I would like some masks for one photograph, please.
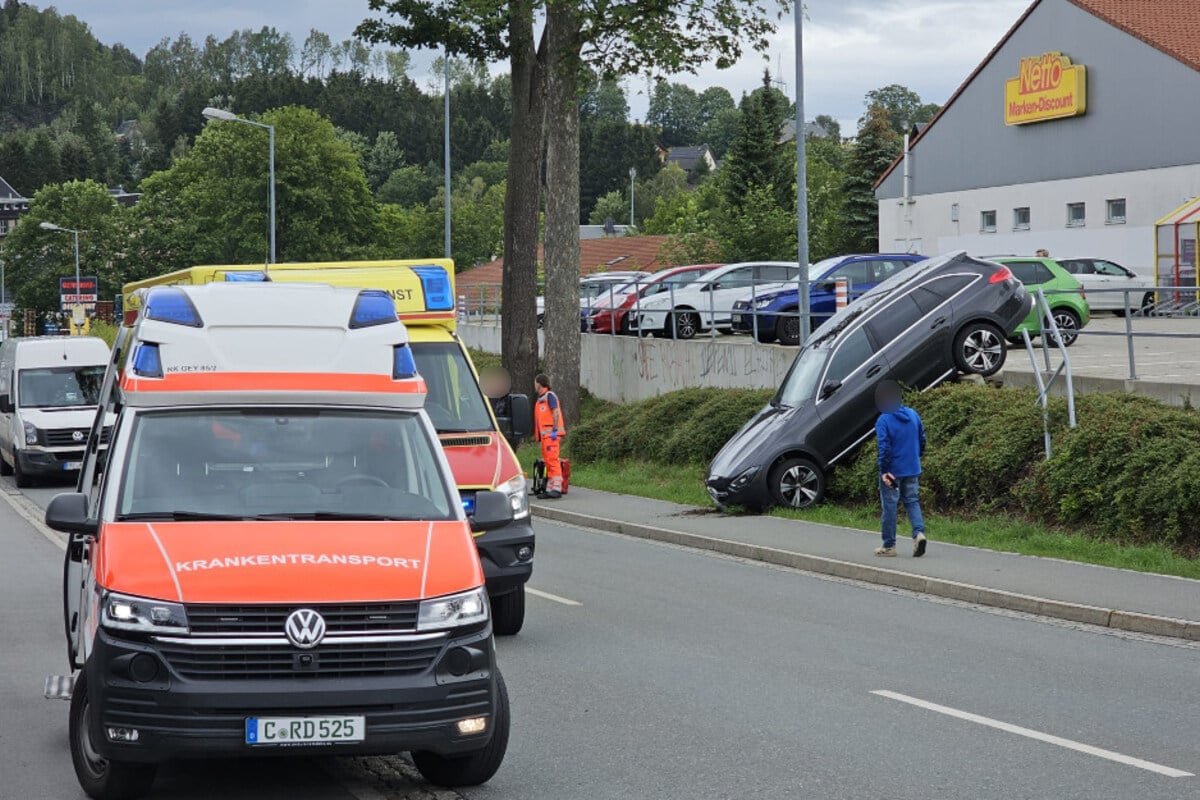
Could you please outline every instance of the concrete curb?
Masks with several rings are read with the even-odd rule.
[[[1200,621],[1183,620],[1067,602],[993,589],[955,581],[839,560],[602,517],[535,503],[530,506],[536,515],[548,520],[682,546],[765,563],[918,592],[960,601],[1126,631],[1200,641]]]

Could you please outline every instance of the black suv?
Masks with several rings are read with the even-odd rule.
[[[918,263],[885,281],[821,325],[798,355],[773,400],[724,445],[710,465],[706,479],[707,490],[718,506],[739,505],[757,510],[774,505],[803,509],[823,500],[827,471],[871,435],[875,416],[874,387],[879,380],[892,379],[924,391],[960,372],[985,376],[998,372],[1007,356],[1006,339],[1031,310],[1032,298],[1007,267],[971,257],[961,252]]]

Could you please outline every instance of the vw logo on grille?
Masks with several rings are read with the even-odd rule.
[[[299,649],[310,649],[316,647],[324,638],[326,631],[326,622],[318,612],[308,609],[301,609],[293,612],[288,616],[285,625],[285,632],[290,642]]]
[[[85,432],[80,430],[75,430],[72,434],[72,440],[75,442],[83,442],[85,438]]]

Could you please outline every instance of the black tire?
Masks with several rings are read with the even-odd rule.
[[[9,476],[13,474],[13,468],[0,454],[0,476]]]
[[[1078,337],[1078,331],[1081,326],[1081,320],[1078,314],[1072,309],[1065,307],[1051,309],[1054,321],[1060,332],[1063,345],[1068,348],[1073,345]]]
[[[797,346],[800,341],[800,320],[798,316],[791,316],[797,311],[794,309],[782,312],[783,315],[777,318],[775,328],[775,336],[781,344],[789,346]]]
[[[441,787],[450,788],[480,785],[487,782],[498,771],[507,749],[510,722],[509,701],[505,684],[500,672],[496,669],[496,712],[493,718],[493,731],[491,739],[485,747],[477,752],[459,756],[444,756],[424,751],[412,752],[412,759],[419,772],[429,783]]]
[[[78,780],[85,793],[95,800],[132,800],[148,793],[155,779],[156,765],[150,764],[111,761],[101,758],[91,745],[90,710],[86,672],[81,670],[75,682],[70,705],[69,724],[70,751]]]
[[[719,327],[715,329],[719,334],[727,336],[731,336],[737,333],[732,327]]]
[[[1008,342],[998,328],[986,322],[973,322],[963,327],[955,337],[953,354],[956,368],[962,373],[988,377],[999,371],[1006,361]]]
[[[777,332],[773,329],[760,327],[757,331],[756,337],[758,341],[765,344],[774,342],[777,338]]]
[[[783,460],[774,466],[769,475],[769,489],[774,503],[781,507],[800,510],[811,507],[823,502],[825,490],[825,475],[817,465],[808,459],[794,457]]]
[[[625,313],[621,318],[618,328],[617,334],[619,335],[627,336],[632,334],[630,327],[629,313]]]
[[[31,476],[23,470],[21,466],[19,453],[14,450],[13,465],[13,477],[16,487],[21,488],[30,488],[33,484],[33,480]]]
[[[514,590],[499,596],[491,597],[491,606],[493,618],[493,629],[495,634],[499,636],[509,636],[517,634],[522,629],[525,616],[525,588],[522,584]]]
[[[700,329],[700,318],[697,312],[689,310],[673,311],[668,318],[666,331],[665,335],[669,338],[674,338],[687,340],[695,337]]]
[[[1155,292],[1147,292],[1143,297],[1139,311],[1142,316],[1152,316],[1156,302],[1156,296]]]

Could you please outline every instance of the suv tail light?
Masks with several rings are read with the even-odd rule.
[[[988,283],[995,284],[1003,282],[1013,278],[1013,274],[1007,266],[1001,266],[998,270],[991,275]]]

